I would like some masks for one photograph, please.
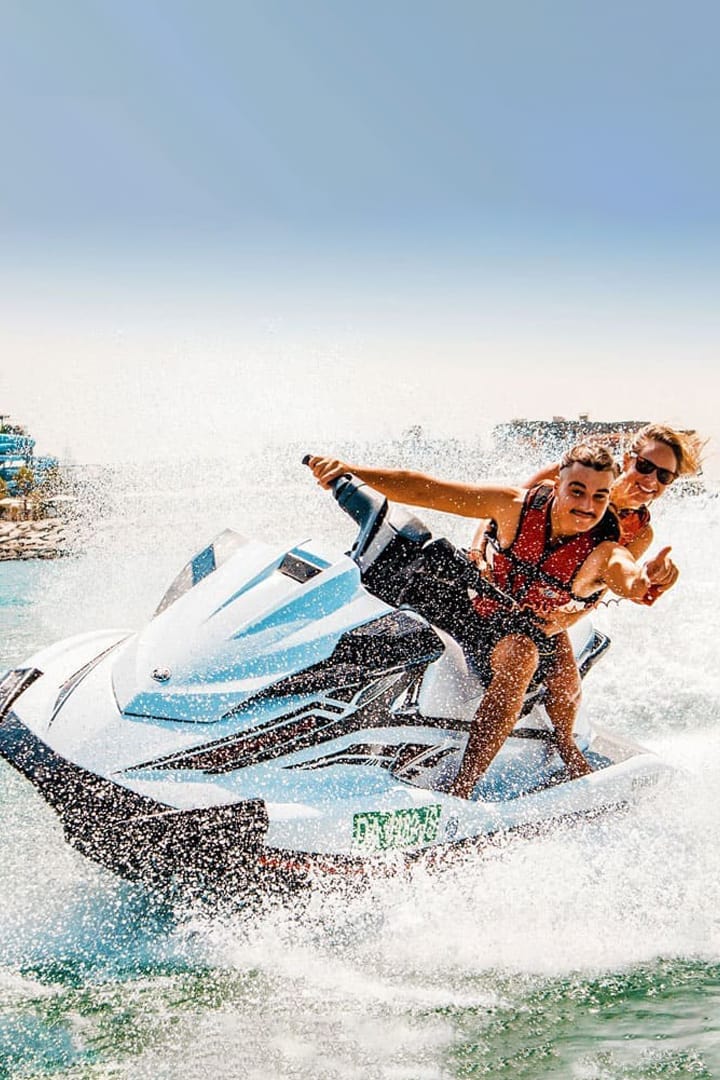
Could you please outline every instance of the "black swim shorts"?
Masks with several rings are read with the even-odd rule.
[[[522,635],[529,638],[537,647],[539,656],[538,665],[530,685],[534,687],[543,682],[554,666],[556,660],[558,637],[548,637],[530,614],[522,611],[514,611],[483,618],[473,612],[474,622],[467,620],[463,625],[464,639],[462,643],[472,655],[483,684],[487,686],[493,676],[490,661],[492,651],[499,641],[510,635]]]

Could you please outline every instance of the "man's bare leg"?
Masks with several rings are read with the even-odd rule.
[[[557,636],[557,649],[555,662],[545,681],[547,692],[544,702],[545,708],[555,730],[555,740],[557,749],[568,770],[570,777],[574,779],[587,774],[593,771],[578,747],[573,736],[574,726],[582,695],[581,682],[568,634],[564,632]]]
[[[479,777],[488,767],[515,726],[523,704],[524,697],[538,663],[538,650],[534,643],[525,636],[512,634],[498,642],[491,655],[492,678],[473,721],[460,769],[451,790],[452,794],[466,799],[470,797]]]

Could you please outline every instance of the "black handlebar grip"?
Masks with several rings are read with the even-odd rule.
[[[352,473],[346,472],[335,478],[329,485],[330,490],[337,500],[340,494],[345,487],[347,483],[352,477]],[[313,455],[307,454],[302,457],[302,464],[308,466],[312,456]]]

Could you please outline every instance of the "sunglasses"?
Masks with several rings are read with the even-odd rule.
[[[648,459],[634,453],[635,461],[635,467],[638,472],[643,475],[650,475],[656,471],[659,483],[664,486],[670,485],[673,481],[677,479],[678,474],[670,470],[659,467],[654,463]]]

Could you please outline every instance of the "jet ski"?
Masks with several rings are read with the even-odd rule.
[[[0,680],[0,754],[33,784],[58,815],[70,845],[126,877],[156,884],[212,880],[234,886],[264,874],[294,881],[319,872],[351,875],[484,842],[500,834],[544,828],[551,822],[627,805],[675,771],[656,754],[597,729],[581,709],[575,737],[595,771],[581,779],[568,780],[543,704],[543,687],[531,688],[517,727],[468,801],[449,794],[483,689],[471,655],[441,617],[478,579],[477,568],[447,541],[434,539],[422,521],[348,474],[333,482],[333,496],[357,526],[351,549],[344,554],[307,539],[281,548],[225,530],[191,559],[169,586],[149,623],[138,632],[111,630],[82,634],[43,649]],[[579,670],[585,675],[610,643],[585,620],[572,630]]]

